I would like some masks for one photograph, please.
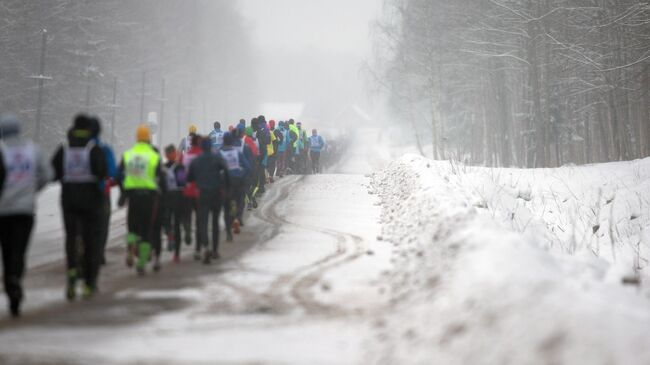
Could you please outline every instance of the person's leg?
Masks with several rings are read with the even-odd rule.
[[[282,173],[281,168],[281,162],[283,153],[281,152],[276,152],[275,172],[275,176],[279,178],[280,178]]]
[[[158,271],[161,267],[160,260],[162,249],[162,229],[161,200],[161,196],[156,192],[152,194],[153,201],[152,214],[152,220],[150,228],[151,230],[151,243],[154,255],[153,256],[154,263],[153,267],[154,271]]]
[[[164,233],[165,238],[167,242],[167,250],[171,252],[174,250],[175,242],[175,233],[173,229],[172,216],[173,216],[172,207],[172,192],[167,192],[161,196],[160,201],[160,217],[162,229]]]
[[[174,259],[177,262],[180,258],[180,248],[182,244],[181,233],[181,222],[183,219],[183,210],[184,212],[183,204],[184,204],[182,195],[179,193],[175,193],[172,200],[171,211],[171,220],[173,228],[173,234],[175,238],[174,254],[175,252]]]
[[[138,205],[138,198],[129,193],[128,205],[127,212],[127,254],[126,263],[128,267],[132,267],[134,263],[134,257],[136,253],[138,242],[142,239],[138,235],[139,214],[138,213],[139,206]]]
[[[190,246],[192,242],[192,227],[191,214],[192,210],[190,198],[182,195],[179,201],[180,206],[178,212],[181,214],[178,218],[182,226],[184,233],[184,241],[187,246]],[[181,242],[181,238],[179,237],[178,241]]]
[[[83,273],[85,285],[83,295],[88,297],[94,294],[97,288],[97,276],[98,278],[101,263],[102,249],[101,243],[98,241],[101,231],[102,220],[104,217],[103,211],[104,207],[99,200],[96,204],[91,204],[90,208],[79,215],[81,233],[83,244]]]
[[[30,238],[34,223],[34,218],[30,215],[19,215],[0,218],[0,244],[2,244],[2,248],[5,290],[9,300],[10,311],[13,316],[18,316],[20,313],[20,305],[23,297],[22,280],[25,268],[25,258]]]
[[[258,163],[259,167],[258,184],[258,189],[259,193],[264,193],[265,191],[266,175],[266,169],[263,163],[264,162],[264,158],[261,154],[259,157]]]
[[[99,235],[97,240],[100,246],[100,260],[101,264],[106,264],[105,255],[105,249],[107,242],[109,234],[110,228],[111,206],[110,196],[106,194],[103,194],[102,199],[102,208],[100,212],[99,229]]]
[[[269,177],[269,182],[272,183],[274,182],[274,178],[276,169],[276,155],[272,155],[274,156],[269,156],[268,161],[268,165],[267,169]]]
[[[67,205],[63,205],[62,208],[65,233],[65,249],[66,255],[67,281],[66,296],[70,301],[76,297],[76,281],[79,275],[78,268],[78,247],[77,243],[78,227],[78,215],[74,212],[73,208]]]
[[[196,251],[200,251],[201,249],[201,242],[199,241],[199,237],[198,233],[200,229],[200,224],[198,219],[199,215],[200,198],[191,198],[190,201],[191,216],[193,216],[195,225],[194,229],[196,233],[195,234],[196,246],[195,244]]]
[[[320,153],[318,152],[311,152],[312,166],[313,174],[316,174],[320,172],[319,169]]]
[[[213,200],[211,209],[212,213],[212,246],[211,250],[212,254],[212,258],[215,259],[219,258],[218,250],[219,242],[219,220],[221,209],[223,202],[218,198]],[[228,212],[224,212],[225,214]]]
[[[210,210],[209,199],[203,193],[201,195],[198,207],[197,232],[197,245],[195,253],[195,258],[200,259],[201,248],[208,245],[208,221]]]
[[[223,214],[225,226],[226,233],[229,240],[232,240],[232,231],[235,227],[234,226],[234,222],[237,215],[236,207],[236,203],[234,199],[233,188],[235,179],[231,177],[231,191],[228,195],[223,201]]]

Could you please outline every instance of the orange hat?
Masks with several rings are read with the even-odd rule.
[[[147,126],[143,124],[138,127],[136,132],[136,136],[137,142],[150,142],[151,137],[150,134],[150,130]]]

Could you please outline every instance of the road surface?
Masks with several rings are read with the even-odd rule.
[[[390,265],[390,247],[377,239],[380,229],[378,221],[380,210],[366,188],[369,181],[364,175],[348,172],[370,170],[377,158],[369,159],[364,150],[358,150],[336,170],[349,173],[311,176],[292,176],[281,179],[268,190],[260,207],[249,215],[243,232],[234,243],[221,243],[222,259],[208,266],[192,261],[190,247],[185,245],[181,263],[173,264],[166,252],[161,273],[138,277],[124,266],[124,212],[119,210],[113,215],[107,265],[102,269],[99,295],[92,300],[69,303],[63,299],[64,283],[63,244],[55,187],[40,198],[39,225],[31,246],[24,317],[20,320],[0,319],[0,364],[109,364],[320,363],[364,363],[369,343],[388,303],[381,276]]]

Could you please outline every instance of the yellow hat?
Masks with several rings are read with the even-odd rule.
[[[138,142],[150,142],[150,131],[149,127],[143,124],[138,127],[136,133],[136,138]]]
[[[197,133],[197,126],[195,124],[191,124],[189,127],[189,132],[190,134]]]

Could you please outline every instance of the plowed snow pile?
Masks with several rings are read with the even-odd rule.
[[[394,269],[386,275],[393,308],[389,315],[377,324],[381,331],[374,351],[375,361],[395,363],[484,364],[650,364],[650,296],[647,287],[623,284],[623,280],[647,279],[649,206],[647,201],[650,175],[650,161],[541,170],[468,168],[444,162],[436,162],[408,154],[373,176],[371,192],[380,198],[382,205],[383,240],[392,243]]]

